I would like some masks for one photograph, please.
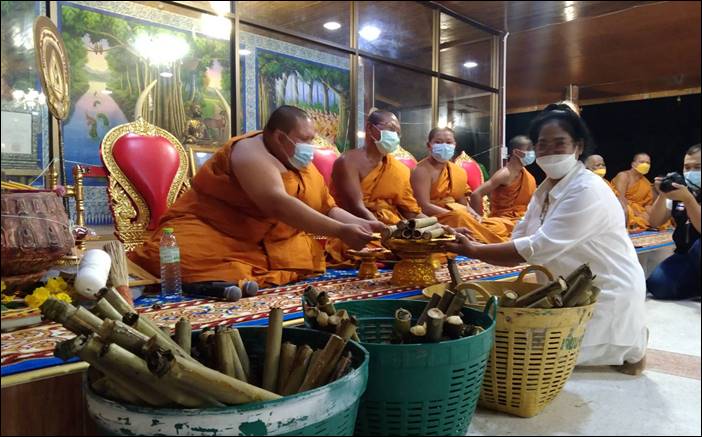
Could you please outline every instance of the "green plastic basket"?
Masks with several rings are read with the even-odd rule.
[[[369,353],[356,342],[349,342],[348,349],[352,354],[352,371],[335,382],[316,389],[270,401],[218,408],[198,409],[160,409],[118,403],[98,395],[85,384],[88,411],[101,434],[116,435],[315,435],[335,436],[353,435],[360,398],[366,388],[368,373]],[[262,372],[266,332],[266,327],[238,328],[251,359],[252,372]],[[330,334],[322,332],[296,328],[283,328],[283,341],[290,341],[295,344],[307,344],[315,349],[324,347]]]
[[[392,334],[393,316],[397,309],[404,308],[412,313],[415,321],[423,311],[427,301],[411,300],[376,300],[354,301],[335,304],[337,310],[344,309],[359,319],[359,336],[362,344],[370,353],[369,381],[367,390],[361,401],[356,424],[356,435],[465,435],[478,402],[485,369],[493,343],[494,330],[497,300],[493,298],[487,303],[483,312],[468,308],[462,310],[463,319],[468,323],[481,325],[485,330],[482,334],[438,343],[418,344],[388,344]]]

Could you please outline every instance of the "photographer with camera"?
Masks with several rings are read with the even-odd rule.
[[[647,291],[659,299],[683,299],[700,296],[700,223],[701,219],[700,200],[700,171],[701,165],[700,144],[688,148],[684,160],[684,177],[677,173],[670,173],[664,177],[655,177],[655,186],[660,194],[652,206],[650,214],[650,226],[658,226],[672,217],[676,225],[673,237],[676,247],[675,253],[660,264],[647,280]]]

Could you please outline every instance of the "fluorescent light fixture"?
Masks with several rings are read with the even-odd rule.
[[[169,78],[173,77],[173,73],[169,72],[162,72],[161,71],[160,76],[165,78]]]
[[[478,63],[474,61],[468,61],[463,64],[463,66],[466,68],[474,68],[478,66]]]
[[[251,54],[251,51],[247,49],[240,49],[239,51],[239,55],[242,56],[247,56]]]
[[[220,16],[230,12],[230,2],[226,1],[209,1],[211,8]]]
[[[104,89],[100,92],[103,94],[108,95],[112,94],[112,91],[107,89]]]
[[[359,35],[364,39],[368,41],[373,41],[377,39],[381,34],[381,30],[374,26],[370,25],[366,25],[359,31]]]
[[[363,131],[357,131],[357,137],[360,139],[365,139],[365,132]]]
[[[341,28],[341,24],[337,22],[333,21],[328,22],[324,23],[323,27],[328,30],[333,31],[337,30]]]
[[[230,39],[232,24],[229,19],[222,16],[215,16],[203,14],[200,20],[202,33],[215,39],[228,40]],[[221,2],[225,4],[229,2]]]

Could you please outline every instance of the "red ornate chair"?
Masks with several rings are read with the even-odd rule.
[[[324,178],[326,184],[329,185],[331,180],[331,176],[335,160],[340,156],[340,154],[336,146],[321,136],[317,135],[314,139],[312,144],[317,147],[314,152],[313,163]]]
[[[178,197],[189,188],[188,173],[189,160],[186,151],[178,139],[166,131],[141,119],[134,122],[117,126],[108,132],[102,140],[100,152],[104,167],[83,167],[83,177],[106,177],[108,182],[107,189],[116,230],[115,234],[128,251],[140,246],[145,239],[147,231],[155,229],[161,216]]]
[[[453,161],[465,170],[471,191],[474,191],[485,182],[483,173],[481,168],[477,161],[464,152],[463,150],[460,155]],[[489,200],[487,196],[483,196],[483,214],[488,217],[489,214]]]
[[[413,155],[405,149],[400,146],[398,146],[397,150],[391,154],[401,162],[411,169],[414,169],[417,165],[417,161]]]

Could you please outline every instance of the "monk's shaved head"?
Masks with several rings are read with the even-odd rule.
[[[386,110],[376,110],[372,111],[368,117],[368,122],[375,125],[381,124],[381,123],[390,121],[391,119],[396,117],[394,113]]]
[[[299,120],[309,120],[310,118],[307,112],[297,107],[288,105],[283,105],[274,111],[269,118],[265,126],[264,131],[270,133],[279,130],[289,134],[298,124]]]
[[[590,170],[601,168],[605,166],[605,163],[603,157],[599,155],[593,154],[588,157],[585,162],[585,167]]]
[[[641,152],[634,155],[632,163],[633,162],[638,163],[645,162],[650,163],[651,161],[650,156],[646,153]]]

